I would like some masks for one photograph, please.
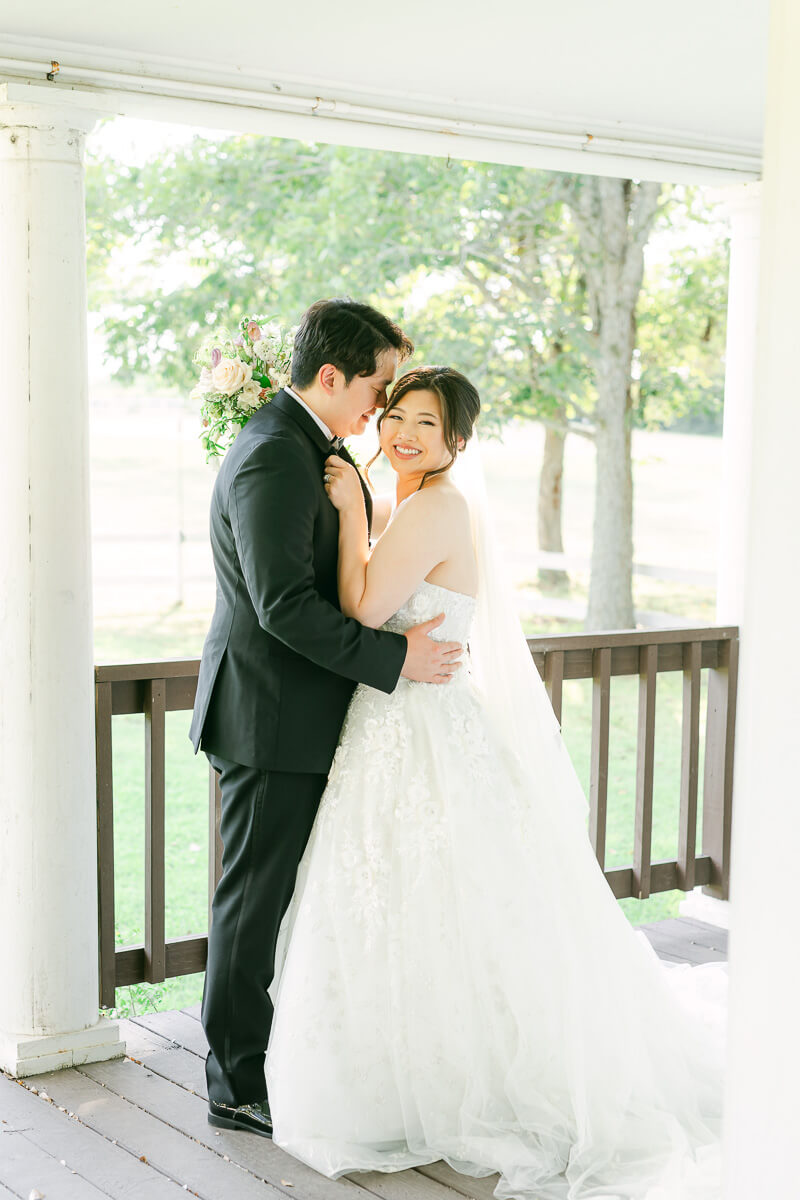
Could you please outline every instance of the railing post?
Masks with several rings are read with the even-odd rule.
[[[151,679],[146,684],[144,701],[145,723],[145,922],[145,977],[147,982],[155,983],[164,981],[166,974],[165,921],[165,720],[166,684],[164,679]]]
[[[637,742],[636,797],[633,876],[634,894],[640,899],[647,899],[650,894],[655,725],[655,711],[658,644],[648,644],[641,647],[639,655],[639,698]]]
[[[733,759],[738,667],[738,638],[733,637],[719,644],[719,666],[709,669],[703,795],[703,853],[712,859],[712,880],[703,889],[704,893],[726,901],[729,897],[729,882],[733,773]]]
[[[608,771],[610,701],[610,680],[611,650],[609,646],[593,650],[592,661],[593,671],[592,694],[592,734],[591,751],[589,836],[600,867],[604,869],[605,861]]]
[[[112,743],[112,683],[106,682],[95,684],[95,737],[97,825],[99,1005],[110,1008],[114,1006],[116,981],[114,854],[113,766]]]
[[[562,696],[564,665],[564,650],[555,650],[547,653],[545,659],[545,672],[544,681],[556,717],[560,726],[562,717]]]
[[[683,646],[683,686],[680,803],[678,854],[678,882],[681,889],[688,892],[695,886],[695,861],[697,818],[699,745],[699,723],[701,676],[701,643],[694,641]]]

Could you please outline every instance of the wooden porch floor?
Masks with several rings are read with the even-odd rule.
[[[463,1197],[490,1200],[498,1176],[478,1180],[458,1174],[442,1162],[397,1173],[360,1173],[335,1181],[328,1180],[279,1150],[269,1141],[246,1133],[215,1130],[208,1125],[204,1068],[206,1044],[197,1008],[149,1014],[121,1022],[129,1057],[17,1080],[0,1074],[0,1199],[91,1200],[107,1197],[129,1200],[173,1200],[181,1191],[208,1200],[301,1200],[459,1200]],[[693,919],[679,918],[641,927],[662,958],[694,964],[727,957],[727,932]]]

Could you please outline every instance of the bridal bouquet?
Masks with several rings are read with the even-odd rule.
[[[290,379],[290,364],[294,330],[285,330],[272,318],[247,316],[240,321],[238,334],[232,337],[227,330],[221,329],[207,336],[192,359],[201,368],[199,381],[191,393],[191,400],[201,400],[201,437],[208,461],[225,453],[237,434],[257,409],[270,400]]]

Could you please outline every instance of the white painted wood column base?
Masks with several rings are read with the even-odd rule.
[[[58,107],[57,91],[52,105],[0,104],[0,261],[4,266],[0,297],[0,400],[3,434],[3,465],[0,471],[0,991],[0,1066],[16,1076],[124,1054],[117,1022],[99,1018],[94,705],[90,541],[84,189],[82,154],[85,131],[94,124],[95,115]]]
[[[119,1027],[116,1021],[101,1018],[94,1026],[81,1031],[41,1036],[0,1034],[0,1068],[17,1078],[21,1078],[50,1071],[125,1056],[125,1043],[119,1037]]]

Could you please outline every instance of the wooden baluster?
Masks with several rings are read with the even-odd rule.
[[[610,646],[593,650],[592,715],[592,736],[591,751],[589,836],[599,864],[603,869],[605,864],[610,708],[610,681],[611,651]]]
[[[733,758],[738,666],[738,638],[734,637],[720,642],[718,667],[709,669],[703,795],[703,853],[712,859],[712,879],[703,892],[727,901],[729,894],[730,848],[733,776]]]
[[[699,725],[702,648],[701,643],[694,641],[683,646],[683,684],[680,805],[677,871],[678,875],[678,887],[685,891],[691,891],[695,885],[695,862],[697,815],[699,749]]]
[[[164,678],[146,681],[144,699],[145,726],[145,978],[147,982],[162,982],[165,978],[166,962],[165,939],[165,718],[166,686]]]
[[[641,646],[639,654],[639,697],[637,743],[636,796],[635,833],[633,873],[634,894],[640,899],[646,899],[650,894],[654,751],[655,711],[658,647],[655,643]]]
[[[96,788],[97,816],[99,1003],[103,1007],[113,1007],[115,1003],[116,975],[114,849],[112,726],[112,683],[104,682],[95,684]]]
[[[219,781],[219,775],[209,763],[209,867],[208,890],[208,924],[209,930],[211,925],[212,905],[213,896],[222,873],[222,843],[220,835],[221,792]]]
[[[562,650],[547,652],[545,660],[545,683],[555,715],[560,725],[562,717],[562,702],[564,663],[564,654]]]

